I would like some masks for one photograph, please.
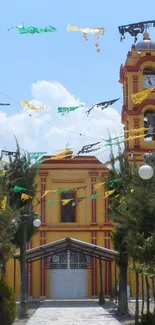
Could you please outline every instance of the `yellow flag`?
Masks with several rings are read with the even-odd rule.
[[[79,31],[79,29],[75,26],[71,24],[68,24],[66,30],[69,31]]]
[[[102,198],[106,199],[107,198],[115,192],[115,190],[113,190],[105,192],[105,196]]]
[[[65,199],[61,200],[62,205],[64,206],[68,204],[69,202],[73,200],[74,199]]]
[[[125,133],[129,133],[132,132],[130,133],[136,132],[134,133],[139,132],[141,132],[149,129],[150,128],[146,128],[142,127],[144,128],[133,129],[122,131]]]
[[[138,138],[146,136],[143,134],[141,135],[135,136],[137,135],[133,136],[129,136],[126,140],[125,138],[124,142],[133,140]]]
[[[27,101],[22,101],[21,103],[21,107],[27,107],[32,110],[41,110],[45,108],[46,107],[41,106],[38,108],[33,105]]]
[[[45,191],[43,195],[39,198],[39,200],[46,196],[49,192],[56,192],[58,190],[48,190],[46,191]]]
[[[6,208],[7,198],[5,195],[4,199],[0,202],[0,208],[3,210],[7,209]]]
[[[136,93],[131,95],[132,100],[135,105],[137,105],[144,101],[147,97],[154,89],[155,88],[151,88],[147,89],[141,92]]]
[[[25,201],[26,200],[28,200],[33,197],[27,194],[23,193],[22,194],[21,199]]]
[[[102,188],[102,186],[106,183],[104,182],[99,182],[101,183],[97,183],[94,185],[94,189],[97,190],[101,188]]]

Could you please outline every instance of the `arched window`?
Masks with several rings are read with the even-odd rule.
[[[146,112],[145,110],[144,117],[144,128],[148,128],[148,130],[145,130],[144,133],[145,134],[144,141],[155,141],[155,112],[154,112],[151,110],[147,110]]]
[[[153,67],[149,66],[147,68],[146,66],[143,70],[143,75],[155,75],[155,69]]]
[[[69,251],[70,250],[62,252],[61,252],[52,256],[51,258],[50,265],[50,269],[83,269],[87,268],[87,260],[86,256],[82,253],[81,252]]]

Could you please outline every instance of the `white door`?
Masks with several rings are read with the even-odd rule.
[[[52,257],[50,267],[50,299],[83,299],[88,298],[88,274],[86,257],[82,254],[68,251],[69,252],[64,252]]]

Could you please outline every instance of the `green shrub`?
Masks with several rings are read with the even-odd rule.
[[[150,313],[148,314],[150,315],[145,314],[142,316],[140,324],[143,325],[155,325],[155,315]]]
[[[1,278],[0,281],[0,325],[12,325],[16,317],[16,301],[13,289],[8,286],[4,278]]]

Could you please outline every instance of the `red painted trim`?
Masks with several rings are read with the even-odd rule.
[[[96,257],[92,257],[92,296],[96,296],[97,294],[97,262]],[[92,235],[91,242],[92,244],[97,245],[97,235],[96,231],[92,231]]]
[[[135,105],[133,106],[133,110],[129,110],[127,106],[125,105],[123,105],[122,110],[121,117],[121,121],[124,125],[126,117],[127,116],[131,116],[140,115],[143,108],[144,107],[148,105],[153,106],[155,106],[155,99],[147,99],[142,102],[142,103],[137,106]],[[154,110],[154,107],[152,107],[150,108]],[[155,91],[152,91],[152,93],[155,93]]]
[[[44,259],[43,259],[41,260],[40,261],[40,296],[44,297],[46,295],[45,290],[46,292],[45,287],[45,274],[46,264]],[[46,232],[44,231],[40,231],[40,244],[41,246],[45,244],[46,244]]]
[[[92,225],[96,225],[96,199],[92,200],[91,200],[92,218],[91,223]],[[96,192],[94,188],[94,186],[96,182],[96,178],[98,174],[99,173],[95,173],[89,172],[89,174],[91,178],[91,195],[97,194],[96,193]]]
[[[147,149],[149,148],[144,149],[146,148],[142,149],[140,148],[139,150],[138,148],[138,152],[146,153],[149,152],[147,153],[151,152],[150,153],[154,151],[154,149]],[[134,152],[133,149],[128,149],[130,150],[125,150],[128,152]],[[140,156],[140,154],[137,153],[135,154]],[[152,143],[152,142],[151,141],[151,143]]]
[[[48,225],[48,227],[49,228],[45,230],[41,230],[41,231],[52,232],[57,232],[55,231],[62,232],[89,232],[96,231],[101,232],[105,231],[104,227],[114,228],[112,227],[115,227],[110,224],[106,224],[106,226],[104,223],[103,228],[100,227],[102,226],[95,225],[91,227],[88,228],[90,229],[82,229],[79,227],[75,226],[75,229],[73,225],[70,226],[72,228],[68,228],[70,227],[68,226],[65,227],[64,225],[64,229],[60,229],[59,227],[61,226],[52,226]],[[50,228],[51,226],[51,229],[49,229]],[[47,228],[47,225],[46,226]]]
[[[127,73],[125,65],[121,64],[120,69],[120,76],[119,83],[124,84],[125,79],[126,77],[126,73]]]
[[[128,78],[126,76],[126,92],[125,105],[128,106]]]
[[[111,262],[107,261],[105,261],[105,295],[109,296],[110,294],[111,296],[112,290],[112,281],[111,266]],[[110,250],[110,231],[105,231],[104,234],[104,238],[105,248],[109,248]]]
[[[101,168],[94,168],[96,167],[92,168],[91,166],[91,170],[97,171],[101,171],[108,174],[109,173],[109,169],[108,168],[104,166],[104,163]],[[70,171],[71,169],[71,167],[66,167],[68,168],[62,167],[63,168],[56,167],[50,168],[48,167],[48,171],[53,170],[66,170]],[[82,168],[84,167],[80,168],[76,168],[78,167],[73,168],[72,166],[72,170],[76,171],[77,170],[81,170],[81,171],[85,170],[89,171],[88,167]],[[47,168],[43,167],[40,167],[41,172],[40,175],[42,175],[42,171],[45,170],[47,170]]]
[[[41,225],[46,223],[46,199],[44,196],[41,200],[40,207],[41,221]],[[40,175],[41,189],[41,196],[45,193],[46,189],[46,176],[44,176]]]
[[[75,164],[89,164],[102,165],[102,164],[96,157],[92,156],[85,156],[83,157],[78,157],[71,159],[69,158],[58,160],[53,159],[45,161],[43,164],[61,165],[68,164],[74,165]],[[51,156],[43,156],[42,159],[46,159],[51,158]]]
[[[32,262],[28,263],[27,264],[27,286],[28,296],[32,296]],[[26,249],[28,250],[32,248],[32,240],[30,240],[28,244],[27,242]]]
[[[140,59],[134,67],[132,66],[128,66],[126,65],[125,67],[128,72],[138,72],[140,68],[140,67],[144,62],[148,62],[146,63],[153,61],[151,62],[155,62],[155,56],[150,55],[146,55],[148,56],[145,56],[141,58]]]

